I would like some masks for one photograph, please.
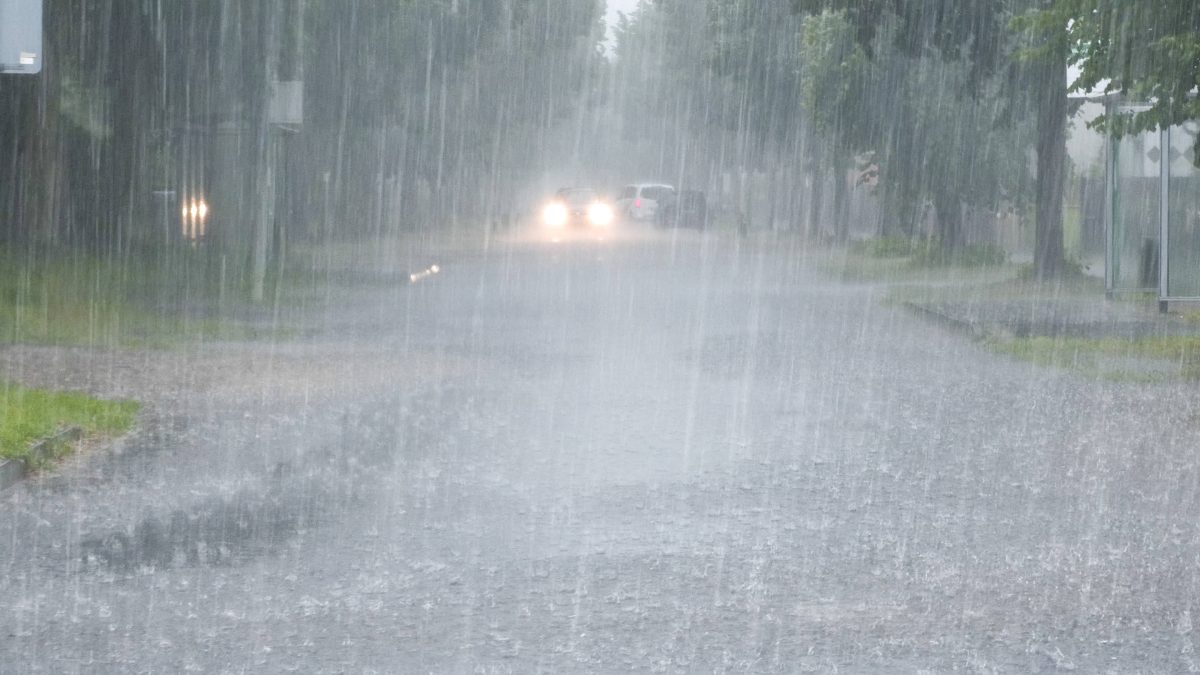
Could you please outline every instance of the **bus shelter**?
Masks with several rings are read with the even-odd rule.
[[[1107,198],[1105,215],[1106,231],[1106,291],[1109,296],[1125,293],[1156,293],[1161,311],[1165,311],[1169,302],[1200,301],[1200,172],[1195,151],[1200,120],[1180,125],[1116,139],[1110,137],[1108,144]],[[1145,106],[1117,104],[1112,109],[1116,114],[1143,111]]]

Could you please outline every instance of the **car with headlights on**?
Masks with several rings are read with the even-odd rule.
[[[552,228],[565,228],[574,227],[601,228],[611,226],[615,218],[615,210],[596,190],[589,188],[568,187],[559,189],[551,200],[543,207],[541,217],[543,225]]]

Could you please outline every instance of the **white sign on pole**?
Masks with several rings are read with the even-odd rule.
[[[42,0],[0,0],[0,74],[36,74],[40,72],[43,58],[42,49],[43,34],[42,29]]]

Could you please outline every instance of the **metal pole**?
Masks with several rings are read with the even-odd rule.
[[[1106,154],[1105,199],[1104,215],[1105,237],[1105,284],[1106,298],[1112,299],[1114,294],[1115,277],[1114,212],[1114,202],[1116,198],[1115,165],[1117,152],[1113,135],[1110,131],[1106,136],[1105,150]],[[1110,104],[1109,115],[1114,110]]]
[[[1159,252],[1159,277],[1158,304],[1160,313],[1166,313],[1168,309],[1169,279],[1169,260],[1170,256],[1169,239],[1169,190],[1170,168],[1169,154],[1170,146],[1170,135],[1169,128],[1163,127],[1160,132],[1160,212],[1159,235],[1160,239]]]

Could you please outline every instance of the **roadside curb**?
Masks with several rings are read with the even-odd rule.
[[[1013,316],[1012,311],[986,316],[987,312],[957,312],[953,307],[946,309],[937,304],[911,300],[898,303],[915,314],[942,326],[981,341],[996,340],[1004,342],[1027,338],[1055,338],[1113,339],[1127,341],[1136,341],[1149,338],[1200,336],[1200,330],[1174,319],[1148,319],[1134,315],[1114,313],[1108,316],[1092,314],[1079,315],[1044,313],[1040,316],[1029,308],[1019,313],[1024,316]]]
[[[986,330],[982,325],[954,317],[946,313],[921,303],[906,300],[902,305],[920,316],[944,327],[966,335],[977,341],[981,341],[993,336],[990,331]]]
[[[31,456],[39,461],[48,461],[54,458],[54,449],[64,442],[73,442],[82,439],[82,429],[78,427],[69,427],[51,436],[35,442],[30,450]],[[20,459],[5,459],[0,461],[0,491],[4,491],[26,477],[29,473],[29,468],[26,462]]]

